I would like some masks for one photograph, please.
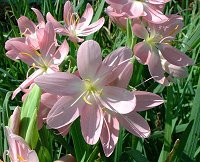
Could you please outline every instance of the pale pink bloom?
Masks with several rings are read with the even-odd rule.
[[[135,23],[133,26],[133,31],[135,35],[145,40],[135,45],[134,50],[134,54],[140,63],[144,64],[148,66],[150,73],[154,79],[158,82],[162,84],[167,85],[169,84],[170,77],[167,78],[164,76],[165,72],[169,73],[171,76],[176,77],[183,77],[185,76],[187,72],[185,68],[182,67],[184,67],[193,64],[193,60],[191,59],[186,55],[177,49],[171,46],[170,43],[175,37],[178,32],[179,32],[183,25],[182,19],[180,16],[176,15],[171,15],[168,21],[160,25],[150,24],[146,29],[144,25]]]
[[[50,93],[59,95],[63,96],[56,103],[49,113],[47,117],[47,124],[52,128],[58,129],[62,127],[71,123],[81,115],[81,127],[82,133],[84,138],[88,144],[95,144],[98,140],[100,136],[104,119],[104,112],[126,114],[132,111],[135,107],[135,98],[134,94],[126,90],[126,89],[113,86],[109,86],[109,84],[116,79],[126,65],[125,63],[130,60],[131,54],[131,50],[125,47],[116,50],[111,54],[116,56],[114,60],[109,64],[102,63],[101,52],[100,46],[96,42],[91,40],[85,42],[79,47],[77,55],[77,62],[79,73],[82,79],[72,74],[65,72],[60,72],[52,74],[41,76],[35,79],[36,84],[37,84],[45,91]],[[124,60],[126,61],[120,62],[120,61],[125,55],[128,59]]]
[[[6,54],[9,58],[14,59],[19,59],[21,60],[33,68],[34,68],[38,69],[26,79],[14,92],[12,97],[13,99],[16,95],[18,93],[33,83],[33,80],[40,75],[44,74],[45,73],[52,73],[56,71],[60,71],[58,65],[60,65],[67,55],[69,50],[69,47],[66,41],[63,42],[61,46],[57,49],[57,47],[56,43],[54,39],[55,39],[56,34],[53,27],[51,23],[47,23],[44,29],[41,34],[41,30],[37,30],[36,33],[38,37],[39,50],[33,48],[25,43],[15,40],[17,41],[9,40],[7,41],[5,47],[8,51]]]
[[[38,42],[38,38],[37,33],[40,32],[36,30],[43,30],[45,27],[45,21],[42,14],[41,15],[40,11],[34,8],[31,9],[35,12],[35,13],[37,17],[38,21],[38,23],[37,25],[32,21],[25,16],[22,16],[17,20],[19,29],[20,29],[21,34],[25,36],[25,43],[31,46],[33,46],[34,49],[38,49],[40,48]],[[23,39],[22,37],[21,39]]]
[[[102,129],[100,137],[104,152],[106,156],[110,156],[114,150],[116,143],[117,145],[119,129],[119,125],[123,126],[126,129],[133,134],[139,137],[145,138],[149,136],[150,134],[150,128],[148,124],[143,117],[138,114],[137,112],[147,110],[159,105],[163,103],[163,101],[161,97],[152,93],[140,91],[135,91],[131,92],[136,96],[136,106],[133,111],[127,114],[110,113],[107,111],[104,112],[104,120]],[[133,67],[132,63],[129,62],[124,69],[118,76],[110,85],[117,86],[122,88],[126,88],[128,86],[130,79],[132,75]],[[109,64],[110,63],[115,59],[114,55],[113,54],[110,58],[109,56],[103,61]]]
[[[105,20],[103,19],[105,18],[101,18],[97,21],[91,24],[90,23],[92,19],[93,15],[93,11],[92,6],[88,3],[84,12],[81,18],[79,18],[78,14],[74,12],[73,7],[70,1],[67,1],[64,6],[64,8],[63,19],[65,24],[64,27],[57,21],[54,18],[49,12],[47,15],[47,21],[48,21],[52,22],[56,31],[61,34],[69,36],[70,40],[73,42],[82,42],[83,40],[82,38],[78,38],[80,37],[87,36],[99,30],[103,25]]]
[[[12,132],[9,127],[5,127],[6,134],[8,142],[9,148],[4,154],[4,162],[5,160],[5,155],[7,154],[12,162],[19,162],[23,161],[30,162],[39,162],[39,160],[35,151],[30,149],[30,148],[27,143],[26,143],[24,139],[17,135]]]
[[[121,28],[125,30],[127,25],[126,26],[127,22],[127,18],[128,20],[127,16],[118,10],[115,9],[110,6],[108,6],[105,11],[113,22]]]
[[[166,3],[170,1],[171,0],[141,0],[143,1],[137,0],[106,0],[107,3],[111,5],[111,7],[112,7],[118,10],[122,10],[120,11],[124,13],[130,18],[137,18],[142,16],[142,17],[148,21],[155,23],[159,23],[167,21],[169,19],[161,12],[160,5],[164,5]]]

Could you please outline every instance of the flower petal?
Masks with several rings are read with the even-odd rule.
[[[165,15],[158,9],[152,5],[150,4],[144,6],[144,10],[146,14],[146,16],[144,18],[148,21],[153,23],[158,24],[165,22],[168,20],[168,17]]]
[[[101,18],[97,21],[91,24],[83,29],[82,27],[81,30],[79,33],[76,34],[79,36],[87,36],[94,33],[100,29],[103,25],[105,21],[105,20],[103,17]]]
[[[127,14],[133,18],[136,18],[144,15],[144,7],[142,2],[138,1],[132,1],[134,2],[130,2],[125,5],[124,6],[122,10],[123,11],[127,13]]]
[[[103,61],[103,63],[99,69],[96,75],[97,78],[99,78],[99,83],[104,85],[109,84],[119,77],[119,76],[126,67],[130,62],[131,56],[132,56],[132,52],[129,48],[125,47],[121,47],[114,51],[106,57]]]
[[[47,61],[48,62],[49,58],[50,60],[52,56],[50,55],[53,55],[55,53],[56,47],[56,42],[57,44],[56,40],[55,42],[56,34],[53,27],[52,23],[48,22],[45,27],[44,32],[44,34],[42,40],[39,42],[40,50],[41,53],[45,59],[45,61]]]
[[[22,34],[30,34],[35,33],[36,27],[36,25],[30,20],[26,17],[25,16],[21,16],[17,21],[20,31]]]
[[[123,88],[127,88],[128,85],[132,75],[133,71],[133,64],[130,62],[129,62],[124,69],[119,75],[118,78],[113,81],[110,85],[112,85]]]
[[[55,19],[51,14],[49,11],[46,16],[47,22],[51,22],[54,28],[54,29],[59,28],[60,28],[64,29],[60,23],[56,20]]]
[[[79,114],[80,114],[79,109],[82,108],[83,104],[84,104],[82,100],[77,100],[77,96],[64,96],[59,99],[50,111],[47,117],[47,121],[46,119],[47,125],[51,128],[58,129],[62,128],[67,125],[71,123],[77,118],[78,118]]]
[[[122,88],[109,86],[105,86],[104,88],[103,86],[103,93],[100,97],[100,100],[103,106],[108,109],[112,111],[116,112],[120,114],[125,114],[130,112],[135,108],[136,104],[136,99],[133,93],[132,93],[127,90]]]
[[[31,150],[28,154],[28,155],[27,159],[28,157],[27,162],[39,162],[38,156],[37,155],[35,151]]]
[[[81,127],[82,133],[84,138],[87,143],[92,145],[96,144],[99,139],[101,132],[103,121],[103,114],[101,108],[97,107],[99,106],[93,105],[85,104],[85,106],[82,111],[81,114],[81,119],[80,117],[81,123]]]
[[[119,114],[117,114],[117,119],[118,119],[120,124],[127,130],[131,133],[139,137],[146,138],[150,135],[150,128],[148,124],[142,116],[137,113],[133,111],[134,112],[132,112],[128,114],[123,115]]]
[[[188,76],[188,71],[187,67],[182,67],[171,64],[167,61],[166,60],[162,60],[162,64],[163,68],[166,72],[174,77],[180,78],[184,78]]]
[[[73,16],[74,12],[73,7],[70,1],[69,0],[65,3],[64,8],[63,19],[66,25],[66,27],[69,27],[71,25],[73,25],[71,24],[75,21],[74,18],[74,14]]]
[[[78,24],[77,25],[76,29],[81,29],[79,30],[83,29],[89,25],[92,19],[93,15],[93,10],[92,6],[88,3],[84,12]]]
[[[163,56],[168,62],[174,65],[179,66],[185,66],[192,65],[194,63],[192,59],[190,58],[185,54],[173,47],[169,45],[163,44],[160,47],[159,45],[159,49],[160,49]]]
[[[37,17],[38,21],[39,25],[38,23],[39,27],[40,28],[44,28],[45,26],[45,21],[43,16],[39,10],[35,8],[31,8],[35,13]]]
[[[77,64],[80,75],[83,79],[92,79],[96,78],[95,76],[98,69],[102,62],[101,53],[101,49],[98,43],[92,40],[88,40],[90,41],[84,41],[86,42],[82,43],[78,50],[77,55]]]
[[[160,56],[156,53],[155,54],[152,50],[149,58],[148,65],[149,71],[151,75],[154,79],[155,80],[161,84],[165,85],[169,85],[169,83],[167,79],[164,75],[164,71],[161,64]]]
[[[63,136],[65,136],[69,133],[71,125],[70,123],[69,125],[67,125],[63,127],[58,129],[59,133]]]
[[[54,64],[58,65],[61,64],[68,54],[69,50],[69,46],[66,40],[64,40],[64,41],[61,45],[57,50],[55,53],[56,54],[52,56]]]
[[[25,89],[33,83],[35,78],[39,76],[43,73],[42,69],[39,69],[37,70],[32,74],[21,84],[20,85],[13,93],[12,98],[13,100],[15,97],[20,91]]]
[[[135,111],[142,111],[150,109],[159,105],[163,103],[164,101],[161,97],[155,94],[149,92],[141,91],[135,91],[131,92],[136,96],[136,106],[134,110]]]
[[[132,30],[134,34],[138,37],[142,39],[146,39],[149,35],[148,31],[146,29],[143,25],[138,23],[134,23],[132,27]]]
[[[104,152],[107,158],[108,157],[112,154],[112,153],[114,150],[116,143],[117,145],[119,130],[119,124],[118,120],[114,117],[110,115],[105,113],[104,116],[104,123],[102,129],[100,138]]]
[[[151,52],[150,54],[151,47],[150,49],[150,46],[146,43],[144,42],[141,42],[137,43],[134,47],[134,54],[139,62],[143,64],[148,64]]]
[[[35,83],[39,86],[45,91],[49,93],[50,93],[62,96],[73,95],[78,94],[82,91],[84,86],[81,80],[76,76],[67,72],[56,72],[52,74],[45,74],[35,79]]]

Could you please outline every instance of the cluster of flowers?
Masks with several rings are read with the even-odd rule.
[[[81,18],[74,12],[72,4],[68,0],[64,6],[64,11],[63,15],[64,25],[60,24],[50,13],[47,13],[45,21],[42,15],[38,10],[33,8],[38,20],[37,25],[26,17],[23,16],[18,19],[18,25],[21,33],[24,37],[10,39],[6,42],[7,56],[14,60],[19,59],[32,67],[29,69],[36,69],[13,93],[13,98],[21,91],[28,93],[33,85],[37,84],[43,91],[41,98],[40,108],[38,114],[38,128],[42,128],[44,121],[50,128],[57,129],[63,137],[68,133],[72,123],[80,116],[82,134],[87,143],[93,145],[100,139],[104,152],[107,157],[111,155],[118,140],[118,135],[121,124],[127,130],[136,136],[144,138],[148,137],[150,133],[150,129],[148,124],[138,112],[150,109],[163,103],[163,99],[157,95],[152,93],[141,91],[131,91],[126,90],[133,71],[133,65],[130,60],[134,57],[140,62],[148,66],[151,76],[158,82],[165,85],[169,85],[169,81],[172,81],[173,77],[185,77],[187,74],[186,66],[193,64],[192,60],[184,54],[170,45],[170,41],[172,41],[183,25],[181,16],[175,15],[171,15],[167,16],[162,13],[163,6],[170,0],[105,0],[110,5],[105,11],[113,21],[122,28],[126,29],[127,19],[131,19],[132,23],[132,30],[135,35],[144,40],[134,46],[134,56],[132,50],[127,47],[122,47],[117,49],[110,54],[102,61],[101,53],[101,49],[98,43],[92,40],[86,41],[80,37],[89,35],[99,30],[104,25],[104,17],[90,25],[93,15],[93,10],[90,4],[87,4],[86,9]],[[12,161],[21,161],[21,159],[28,161],[34,156],[37,162],[36,154],[26,145],[24,140],[19,137],[16,132],[6,127],[10,149],[9,148],[8,154]],[[77,53],[77,66],[78,70],[73,74],[68,72],[60,72],[59,66],[64,60],[68,54],[69,50],[69,46],[66,40],[60,45],[58,44],[55,33],[68,36],[69,40],[75,43],[83,42],[79,47]],[[170,74],[165,78],[165,73]],[[25,151],[21,150],[27,148]]]

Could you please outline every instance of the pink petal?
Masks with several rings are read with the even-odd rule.
[[[145,4],[144,10],[146,14],[146,16],[144,18],[148,21],[154,23],[159,23],[159,24],[167,21],[168,19],[169,18],[162,13],[162,12],[152,5],[150,4],[146,5]]]
[[[39,25],[38,23],[39,27],[40,28],[44,28],[45,26],[45,21],[43,17],[43,16],[39,10],[35,8],[31,8],[35,13],[37,17],[38,21]]]
[[[77,25],[76,29],[81,29],[79,30],[83,29],[89,25],[92,19],[93,15],[93,10],[92,6],[88,3],[84,12],[78,24]]]
[[[148,0],[149,3],[156,4],[163,4],[168,2],[172,0]]]
[[[134,54],[140,63],[144,64],[148,64],[150,58],[151,52],[150,54],[151,47],[145,42],[141,42],[137,43],[134,47]]]
[[[79,113],[80,115],[80,111],[79,109],[83,107],[84,104],[82,100],[75,101],[77,100],[77,97],[73,96],[62,96],[56,103],[50,111],[47,117],[47,121],[46,119],[47,125],[51,128],[58,129],[62,128],[67,125],[68,125],[73,122],[77,117],[78,119]]]
[[[56,43],[58,42],[55,42],[55,38],[56,34],[53,27],[52,23],[48,22],[45,27],[44,32],[43,38],[42,39],[39,43],[40,49],[40,51],[44,58],[45,57],[47,58],[44,60],[47,60],[51,58],[51,54],[52,56],[55,52],[56,48]]]
[[[84,41],[86,42],[82,43],[78,50],[77,55],[77,64],[80,75],[83,79],[93,79],[97,78],[95,76],[98,69],[102,62],[101,53],[101,49],[98,43],[92,40],[88,40],[90,41]]]
[[[146,138],[150,135],[150,129],[148,124],[142,116],[133,111],[134,112],[132,112],[128,114],[122,115],[118,114],[117,116],[117,120],[118,119],[120,124],[127,130],[131,133],[139,137]]]
[[[13,93],[12,98],[13,100],[15,97],[20,91],[25,89],[33,83],[35,78],[42,74],[44,72],[40,69],[39,69],[32,74],[21,84],[20,85]]]
[[[163,56],[168,62],[174,65],[179,66],[185,66],[192,65],[194,63],[192,59],[191,59],[185,54],[173,47],[169,45],[163,44],[160,47],[159,45],[159,49],[160,49]]]
[[[55,30],[57,28],[62,28],[63,29],[62,25],[56,20],[55,19],[51,14],[49,11],[46,16],[47,22],[51,22]]]
[[[12,115],[10,116],[9,123],[10,130],[15,134],[19,134],[20,122],[20,114],[21,112],[19,107],[17,106],[14,110]]]
[[[36,27],[36,25],[30,20],[26,17],[24,16],[22,16],[17,20],[20,31],[22,34],[30,34],[35,33]]]
[[[43,93],[41,96],[41,101],[40,102],[46,107],[50,109],[54,106],[54,105],[60,98],[60,96],[51,94],[49,93]]]
[[[69,0],[65,3],[64,8],[63,19],[66,25],[66,27],[68,27],[73,24],[74,20],[75,22],[74,17],[73,13],[74,13],[73,7],[70,1]]]
[[[171,64],[165,60],[164,62],[163,60],[162,66],[163,64],[163,68],[166,72],[174,77],[180,78],[184,78],[188,76],[188,72],[187,67],[182,67]]]
[[[69,125],[67,125],[63,127],[58,129],[59,133],[63,136],[66,136],[69,132],[71,125],[70,123]]]
[[[122,88],[109,86],[105,86],[104,88],[103,86],[103,93],[100,97],[100,100],[103,106],[108,109],[117,113],[121,114],[125,114],[130,112],[135,108],[136,104],[136,99],[133,93],[132,93],[127,90]]]
[[[141,17],[139,16],[144,16],[144,7],[142,2],[136,1],[132,1],[134,2],[131,2],[125,5],[124,6],[122,10],[128,14],[130,16],[134,18]]]
[[[7,51],[6,56],[13,60],[18,59],[19,59],[18,54],[19,56],[18,50],[16,50],[14,46],[13,47],[12,42],[18,41],[24,43],[25,43],[25,38],[12,38],[8,40],[5,42],[5,48]]]
[[[81,127],[82,133],[84,138],[87,143],[92,145],[96,144],[99,139],[101,132],[103,121],[103,116],[101,108],[95,105],[94,106],[92,105],[85,104],[85,106],[82,110],[81,115],[80,121],[81,119]]]
[[[119,77],[119,76],[126,67],[130,62],[130,60],[132,56],[132,52],[129,48],[125,47],[121,47],[114,51],[106,57],[103,61],[103,63],[99,69],[97,73],[96,77],[99,78],[99,83],[102,84],[109,84]]]
[[[50,109],[46,107],[41,103],[40,104],[40,105],[38,113],[37,122],[38,130],[39,130],[43,127],[43,123],[47,120],[43,119],[46,118],[50,110]]]
[[[117,145],[119,130],[119,123],[117,119],[108,114],[105,114],[104,117],[104,121],[101,133],[100,138],[104,152],[107,158],[108,157],[111,155],[115,148],[116,143]]]
[[[133,64],[129,62],[122,72],[119,74],[118,78],[114,80],[115,81],[111,83],[111,85],[123,88],[127,88],[128,85],[132,75],[133,71]]]
[[[97,21],[84,28],[82,26],[81,30],[83,30],[79,33],[76,34],[79,36],[87,36],[94,33],[100,29],[103,25],[105,21],[105,20],[103,17],[101,18]]]
[[[60,65],[66,57],[68,54],[69,50],[69,46],[66,40],[64,40],[64,41],[61,45],[57,50],[55,54],[56,55],[54,55],[51,57],[55,60],[53,60],[54,64]]]
[[[29,152],[27,156],[28,156],[27,162],[39,162],[39,160],[35,151],[33,151],[33,150]]]
[[[169,85],[169,83],[167,79],[166,79],[164,75],[164,71],[161,64],[160,56],[156,53],[153,52],[155,51],[151,51],[150,57],[149,58],[148,67],[151,75],[154,79],[155,80],[161,84],[165,85]]]
[[[76,76],[67,72],[56,72],[52,74],[45,74],[35,79],[35,83],[39,85],[43,90],[49,93],[50,93],[62,96],[73,95],[78,94],[83,91],[84,86],[83,82]]]
[[[164,101],[161,97],[155,94],[149,92],[141,91],[135,91],[131,92],[136,96],[136,106],[134,110],[135,111],[142,111],[150,109],[159,105],[163,103]]]
[[[132,29],[133,33],[138,37],[144,39],[146,39],[149,35],[149,34],[145,27],[144,26],[144,25],[138,23],[134,23],[136,24],[133,24]]]
[[[12,46],[16,53],[18,53],[18,56],[16,56],[24,62],[31,66],[34,62],[35,64],[35,60],[37,60],[37,56],[38,57],[33,49],[29,46],[22,42],[18,41],[13,41],[9,42]]]

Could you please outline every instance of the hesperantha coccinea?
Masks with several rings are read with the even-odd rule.
[[[96,4],[83,1],[67,1],[63,4],[59,1],[49,2],[48,8],[43,8],[47,2],[41,3],[42,11],[36,7],[29,11],[37,18],[37,24],[27,16],[16,17],[19,30],[18,37],[11,37],[5,42],[6,56],[20,66],[20,71],[25,70],[23,75],[19,77],[17,81],[18,85],[14,86],[13,92],[9,93],[4,103],[7,119],[3,119],[4,135],[7,139],[7,147],[3,147],[2,162],[6,162],[7,158],[12,162],[74,162],[85,161],[89,162],[96,161],[133,161],[139,159],[150,161],[164,161],[174,162],[176,151],[177,143],[171,151],[172,141],[171,137],[174,129],[179,132],[179,127],[189,130],[186,123],[188,115],[178,115],[181,105],[184,101],[183,97],[189,93],[188,88],[181,89],[183,78],[187,78],[189,65],[194,65],[194,61],[188,55],[187,51],[180,44],[181,31],[184,27],[184,17],[176,13],[166,15],[172,11],[167,9],[173,2],[169,0],[110,0],[100,1]],[[7,111],[7,103],[10,94],[14,106],[19,104],[12,111]],[[155,146],[150,146],[151,141],[158,142],[158,147],[154,152]],[[176,96],[181,96],[179,105],[175,100]],[[147,158],[155,153],[155,158]],[[54,9],[50,4],[56,5]],[[190,84],[188,78],[186,85]],[[190,104],[186,103],[183,108]],[[190,71],[190,79],[192,74]]]

